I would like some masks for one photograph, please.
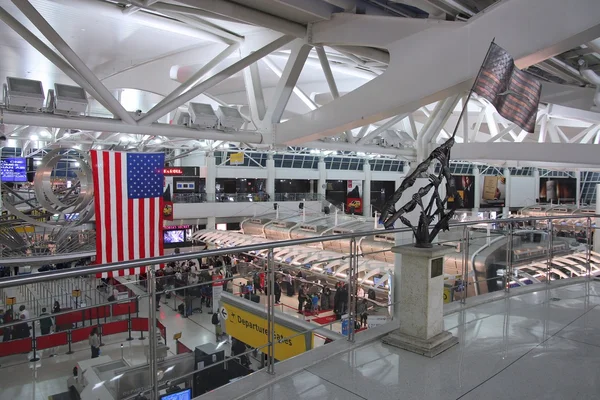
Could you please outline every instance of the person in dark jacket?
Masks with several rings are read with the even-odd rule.
[[[275,303],[276,304],[280,304],[280,301],[282,293],[281,285],[281,281],[279,278],[275,281],[274,285]]]
[[[30,336],[30,328],[29,326],[25,321],[14,326],[13,332],[12,335],[12,339],[19,339],[26,338]],[[21,314],[20,319],[20,320],[24,320],[26,319],[25,315]]]
[[[11,340],[11,335],[13,328],[14,327],[5,327],[3,330],[3,342],[6,342]],[[4,313],[3,318],[3,323],[6,324],[13,322],[12,312],[13,311],[9,309]]]
[[[298,308],[298,313],[303,314],[304,302],[305,304],[306,298],[306,294],[305,285],[301,284],[299,288],[298,295],[298,303],[299,301]]]
[[[42,335],[46,335],[50,334],[52,327],[54,324],[50,315],[47,311],[45,307],[43,309],[42,307],[42,312],[40,315],[41,319],[40,320],[40,327],[41,333]]]
[[[329,310],[330,306],[330,300],[331,290],[327,284],[324,284],[323,289],[321,300],[321,309],[324,310]]]

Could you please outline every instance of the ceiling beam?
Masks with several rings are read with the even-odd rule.
[[[181,3],[206,11],[234,19],[240,22],[263,27],[268,28],[287,35],[291,35],[297,38],[303,38],[306,34],[306,28],[304,25],[269,14],[258,10],[225,0],[177,0]]]
[[[66,117],[43,113],[24,113],[9,111],[4,108],[3,113],[4,124],[25,125],[45,127],[86,130],[98,132],[113,132],[148,135],[182,138],[218,140],[252,143],[262,143],[262,135],[257,132],[240,131],[236,132],[226,132],[214,130],[200,130],[168,124],[156,123],[147,126],[125,124],[121,121],[107,118],[83,117]]]
[[[600,36],[600,2],[585,0],[573,0],[567,3],[562,0],[511,0],[500,2],[463,24],[438,24],[432,28],[419,31],[407,37],[399,34],[400,39],[394,41],[380,32],[378,23],[380,18],[373,19],[363,15],[353,16],[364,22],[344,25],[337,34],[337,39],[343,41],[344,37],[351,39],[364,35],[372,37],[371,45],[385,45],[390,52],[391,60],[386,72],[355,90],[309,113],[291,118],[277,127],[276,142],[280,144],[295,145],[329,136],[337,136],[343,131],[411,111],[469,89],[493,38],[511,53],[520,67],[526,67]],[[400,33],[407,19],[396,18],[395,23],[390,22]],[[564,15],[577,20],[578,24],[564,24]],[[510,29],[506,29],[506,20],[514,21]],[[337,21],[337,14],[330,21],[316,24],[326,24]],[[435,54],[438,62],[431,62],[431,54]],[[420,48],[427,48],[426,52],[414,51]],[[375,37],[369,32],[376,32]]]

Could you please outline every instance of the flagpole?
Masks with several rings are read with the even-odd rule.
[[[480,68],[467,97],[464,102],[463,107],[460,114],[455,127],[451,136],[452,140],[454,138],[457,132],[459,125],[462,119],[466,109],[467,111],[469,101],[472,96],[473,89],[478,80],[480,76],[486,61],[487,61],[493,45],[495,41],[495,37],[494,37],[487,51],[484,59],[480,67]]]

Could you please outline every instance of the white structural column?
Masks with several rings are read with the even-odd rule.
[[[206,218],[208,219],[207,220],[206,229],[210,229],[211,230],[216,228],[216,217],[210,216]]]
[[[318,167],[319,175],[317,192],[321,200],[325,200],[327,181],[327,174],[326,165],[323,157],[319,158]]]
[[[473,167],[472,173],[474,177],[473,187],[474,191],[474,203],[472,213],[472,217],[476,218],[478,213],[481,206],[482,188],[482,184],[483,176],[479,174],[481,173],[477,167]]]
[[[593,235],[593,250],[596,252],[600,252],[600,218],[596,218],[595,220],[595,224],[596,228]],[[597,215],[600,215],[600,184],[596,184],[596,210],[595,210]]]
[[[505,167],[504,171],[504,175],[506,180],[505,185],[505,201],[503,211],[503,218],[507,218],[509,217],[511,193],[511,176],[510,169]]]
[[[581,172],[580,170],[576,170],[575,172],[576,182],[576,203],[579,207],[581,204]]]
[[[216,161],[214,155],[215,154],[211,152],[206,155],[206,184],[205,188],[207,195],[207,201],[215,201],[216,197],[215,198],[216,188],[216,172],[217,174],[216,165]]]
[[[363,185],[363,197],[362,201],[363,205],[363,216],[372,217],[371,204],[371,184],[372,176],[371,167],[368,159],[365,159],[363,165],[364,176]]]
[[[273,202],[275,199],[275,162],[272,153],[269,153],[266,162],[267,177],[266,182],[266,192],[270,197]]]
[[[511,0],[498,3],[464,23],[440,21],[414,21],[402,18],[361,15],[343,16],[337,15],[330,20],[314,24],[312,41],[316,44],[384,47],[390,51],[390,63],[386,72],[350,93],[309,113],[289,119],[277,129],[277,142],[293,145],[339,134],[344,131],[412,111],[420,107],[469,90],[493,38],[515,58],[518,68],[527,67],[600,36],[600,2],[593,0]],[[414,48],[427,48],[424,52],[413,52]],[[576,24],[565,23],[565,15]],[[511,21],[509,29],[505,21]],[[410,50],[411,57],[405,57]]]
[[[539,201],[540,185],[540,175],[539,170],[538,168],[534,168],[533,173],[535,189],[535,199],[533,199],[536,203]]]

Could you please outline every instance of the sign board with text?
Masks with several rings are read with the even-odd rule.
[[[251,347],[258,347],[266,345],[269,340],[269,335],[266,318],[257,315],[226,303],[221,310],[221,320],[225,329],[226,333],[243,342]],[[292,338],[287,338],[298,334],[299,332],[275,323],[275,341],[283,340],[275,345],[275,359],[280,360],[284,360],[303,353],[308,350],[306,343],[305,335],[296,336]],[[269,348],[265,347],[260,350],[266,354]]]

